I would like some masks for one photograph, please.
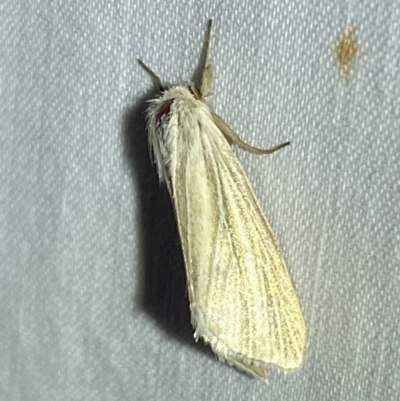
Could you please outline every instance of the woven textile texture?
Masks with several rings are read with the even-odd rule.
[[[400,1],[362,0],[358,2],[250,0],[207,1],[40,1],[2,0],[0,22],[0,400],[42,401],[91,400],[279,400],[336,401],[396,400],[400,392]],[[210,55],[215,68],[212,105],[243,139],[257,146],[269,147],[290,139],[292,145],[271,156],[259,156],[237,151],[282,246],[308,323],[309,341],[305,363],[299,371],[287,374],[271,368],[269,386],[218,362],[207,346],[193,341],[181,252],[171,204],[165,187],[159,185],[156,171],[149,158],[144,115],[147,100],[155,93],[152,82],[136,61],[140,57],[168,83],[187,82],[196,76],[208,18],[215,19]],[[356,28],[359,50],[348,80],[340,76],[334,48],[348,26]]]

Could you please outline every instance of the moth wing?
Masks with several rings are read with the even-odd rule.
[[[192,320],[196,338],[201,337],[210,345],[219,358],[253,375],[267,378],[267,366],[271,364],[287,369],[297,369],[303,361],[306,339],[306,327],[298,299],[278,243],[271,228],[264,215],[250,183],[239,162],[226,140],[211,118],[205,118],[189,132],[179,136],[187,139],[172,166],[171,177],[173,196],[185,261]]]

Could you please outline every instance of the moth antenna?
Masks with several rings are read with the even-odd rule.
[[[138,59],[138,62],[143,69],[149,74],[153,81],[159,89],[161,93],[167,90],[167,88],[162,82],[159,76],[152,70],[140,59]]]

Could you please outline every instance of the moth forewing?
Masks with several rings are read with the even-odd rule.
[[[235,366],[250,373],[267,378],[267,364],[273,364],[286,369],[297,369],[302,363],[306,333],[305,325],[300,306],[278,244],[239,162],[219,130],[210,124],[202,142],[202,161],[197,164],[181,163],[175,177],[186,177],[177,180],[176,186],[179,191],[175,203],[178,216],[187,216],[192,209],[199,213],[184,220],[188,240],[184,249],[187,265],[187,271],[192,314],[197,336],[203,337],[220,357]]]
[[[271,149],[259,149],[243,142],[223,120],[212,112],[205,101],[211,82],[212,72],[206,54],[200,88],[177,86],[167,90],[156,75],[146,66],[156,83],[162,90],[161,96],[151,101],[148,111],[149,142],[153,148],[160,178],[167,183],[173,200],[184,255],[190,306],[196,338],[202,337],[209,344],[220,359],[252,375],[266,379],[268,365],[274,365],[286,369],[297,369],[303,361],[306,341],[306,326],[297,296],[278,243],[254,193],[250,182],[227,140],[255,153],[271,153],[288,144],[283,144]],[[211,22],[208,27],[207,36],[209,41]]]

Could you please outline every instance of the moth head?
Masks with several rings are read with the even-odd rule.
[[[196,101],[201,100],[201,92],[195,85],[191,83],[186,86],[177,86],[169,88],[162,82],[159,76],[140,60],[138,60],[139,64],[144,68],[160,91],[160,96],[150,101],[150,105],[147,113],[148,121],[149,144],[153,155],[153,161],[157,164],[158,172],[161,181],[169,182],[172,157],[176,148],[176,138],[182,126],[182,119],[186,121],[187,112],[196,106]]]
[[[148,138],[151,155],[153,155],[152,160],[156,163],[159,177],[161,182],[169,182],[170,173],[171,151],[171,134],[168,129],[169,124],[174,106],[174,98],[168,98],[164,100],[163,97],[151,100],[147,115],[148,121]]]
[[[184,147],[178,145],[178,143],[182,144],[182,141],[190,141],[191,132],[189,133],[187,129],[187,125],[193,125],[193,112],[198,106],[198,92],[194,86],[191,85],[187,86],[176,86],[164,91],[160,96],[150,101],[148,112],[148,126],[149,144],[152,149],[155,161],[157,165],[159,175],[161,181],[168,182],[170,176],[171,164],[179,156],[179,152],[185,151]]]

